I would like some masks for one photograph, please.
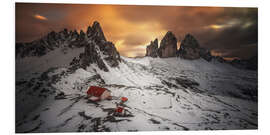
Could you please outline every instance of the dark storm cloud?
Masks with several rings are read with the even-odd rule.
[[[219,50],[222,56],[227,57],[233,57],[248,58],[257,55],[258,35],[258,26],[257,9],[240,9],[242,10],[236,9],[229,10],[229,12],[233,15],[229,16],[225,16],[223,21],[224,22],[219,25],[224,25],[224,28],[221,28],[215,31],[216,30],[211,29],[205,32],[206,33],[210,33],[208,34],[200,33],[198,36],[201,40],[202,45],[210,49],[215,50]],[[230,21],[236,21],[235,24],[228,25]],[[225,25],[223,24],[227,24],[227,26]]]
[[[173,31],[178,40],[182,40],[186,33],[191,33],[196,37],[202,46],[214,50],[212,51],[220,52],[218,54],[225,57],[237,57],[244,58],[257,54],[257,47],[258,23],[257,8],[239,8],[205,7],[186,7],[164,6],[136,6],[114,5],[90,5],[46,4],[16,4],[16,41],[30,41],[47,33],[53,30],[58,31],[64,28],[81,30],[81,29],[85,30],[94,20],[98,20],[101,24],[107,39],[114,42],[121,55],[129,56],[144,55],[146,45],[152,40],[156,38],[161,39],[167,31]],[[33,16],[35,15],[39,15],[47,18],[47,20],[38,19]]]

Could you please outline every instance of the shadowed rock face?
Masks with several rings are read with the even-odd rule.
[[[103,40],[106,41],[106,39],[103,32],[101,27],[99,23],[96,21],[95,21],[92,26],[93,33],[92,31],[92,33],[95,38],[99,38],[99,40]]]
[[[103,42],[97,45],[95,42],[90,42],[86,44],[84,54],[83,52],[80,56],[80,63],[81,67],[85,69],[88,66],[93,63],[96,63],[100,69],[106,71],[106,72],[109,71],[108,68],[104,62],[105,60],[109,66],[114,67],[118,66],[119,62],[121,62],[120,56],[113,43],[111,42],[106,42],[108,41],[104,42]],[[100,53],[101,51],[102,53],[102,54]]]
[[[108,41],[106,41],[106,39],[104,35],[101,27],[99,23],[95,21],[92,26],[92,27],[89,26],[86,34],[88,39],[85,45],[85,51],[80,56],[80,63],[81,67],[85,68],[91,64],[94,63],[96,63],[100,69],[106,71],[106,72],[109,71],[108,68],[104,62],[105,61],[109,66],[114,67],[118,66],[119,62],[121,62],[120,56],[113,43]]]
[[[199,43],[196,39],[195,37],[190,34],[187,34],[184,39],[181,43],[180,47],[177,53],[177,56],[186,59],[193,60],[201,58],[205,59],[207,61],[211,61],[213,57],[208,49],[200,47]]]
[[[200,46],[198,42],[192,35],[188,34],[187,34],[184,39],[181,43],[180,48],[177,53],[177,55],[185,59],[191,59],[189,60],[199,59],[200,57],[200,51],[201,53],[204,51],[201,51]]]
[[[95,43],[91,42],[86,45],[85,46],[85,52],[81,54],[81,67],[85,68],[84,69],[88,66],[93,63],[96,63],[101,70],[108,71],[108,68],[107,67],[101,58],[100,54],[99,54],[96,45],[95,47]]]
[[[155,57],[159,56],[158,55],[158,39],[153,40],[155,41],[151,41],[150,45],[147,46],[146,52],[146,56]]]
[[[159,57],[164,58],[170,57],[174,57],[176,56],[177,48],[177,40],[175,36],[172,32],[168,31],[162,40],[161,41],[159,50],[158,48],[158,53]]]
[[[87,32],[86,33],[87,37],[96,41],[97,42],[102,41],[106,41],[106,39],[104,35],[103,31],[100,25],[96,20],[92,25],[92,27],[88,26]]]
[[[100,44],[100,46],[99,46],[101,51],[103,51],[104,57],[103,57],[105,61],[106,61],[109,66],[114,67],[118,66],[119,62],[121,62],[120,54],[119,53],[112,42],[107,42],[109,41],[105,42],[103,43],[105,44]]]
[[[159,49],[158,46],[158,41],[156,38],[154,42],[152,40],[150,44],[150,45],[147,46],[146,51],[146,56],[155,57],[159,56],[161,58],[173,57],[177,56],[185,59],[189,59],[192,60],[202,58],[208,61],[211,61],[212,57],[213,58],[209,50],[205,49],[206,48],[201,48],[198,42],[192,35],[188,34],[186,35],[184,39],[181,43],[181,46],[179,50],[177,50],[177,40],[172,32],[168,31],[162,40],[161,41]]]

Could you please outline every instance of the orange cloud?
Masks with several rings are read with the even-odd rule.
[[[33,16],[36,17],[34,18],[41,20],[49,20],[47,18],[38,14],[37,14]]]

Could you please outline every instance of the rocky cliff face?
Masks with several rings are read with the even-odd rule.
[[[121,62],[120,56],[113,43],[111,42],[106,42],[103,42],[97,45],[95,42],[89,42],[85,45],[85,49],[84,53],[81,54],[79,60],[80,62],[78,66],[80,66],[85,69],[88,66],[93,63],[96,63],[100,69],[106,71],[106,72],[109,71],[107,65],[106,67],[105,61],[108,65],[109,66],[114,67],[118,66],[119,62]]]
[[[91,28],[90,26],[89,26],[85,35],[86,35],[85,47],[85,51],[79,57],[79,59],[75,58],[72,63],[70,64],[73,65],[76,63],[75,66],[85,68],[91,64],[96,63],[98,67],[102,70],[107,71],[105,72],[109,71],[108,68],[105,63],[106,62],[108,66],[113,67],[119,66],[118,65],[120,61],[121,63],[121,59],[119,53],[112,42],[107,41],[100,25],[98,22],[94,22]],[[75,62],[74,61],[78,61],[77,63]]]
[[[190,34],[187,34],[182,42],[179,50],[177,50],[177,39],[172,32],[168,31],[162,40],[161,41],[159,49],[158,47],[158,43],[157,39],[153,42],[151,41],[150,45],[147,46],[146,52],[146,56],[155,57],[159,56],[161,58],[173,57],[177,56],[185,59],[189,59],[192,60],[202,58],[208,61],[211,61],[212,57],[213,58],[209,50],[205,49],[206,48],[201,48],[198,42],[195,38],[195,37]]]
[[[159,57],[164,58],[170,57],[174,57],[176,56],[177,48],[177,40],[175,36],[172,32],[168,31],[162,40],[161,41],[159,50],[158,48],[158,53]]]
[[[101,27],[99,23],[96,21],[95,21],[92,26],[92,32],[88,33],[87,34],[93,37],[94,37],[94,39],[102,41],[106,41],[106,39],[103,32]]]
[[[146,52],[146,56],[155,57],[159,56],[158,55],[158,39],[153,40],[155,41],[151,41],[150,45],[147,46]]]
[[[180,48],[177,53],[178,56],[183,58],[186,59],[194,60],[195,59],[199,59],[200,57],[200,46],[198,42],[192,35],[188,34],[187,34],[183,40],[181,42]]]
[[[96,20],[91,27],[90,25],[85,33],[82,29],[79,34],[76,30],[68,32],[67,28],[57,33],[53,31],[47,35],[40,39],[29,43],[16,43],[16,56],[21,58],[35,56],[40,57],[58,48],[84,48],[84,52],[80,54],[80,56],[74,58],[70,64],[71,65],[77,68],[81,67],[85,68],[91,64],[96,63],[100,69],[105,70],[103,71],[108,71],[108,67],[106,65],[113,67],[119,66],[118,65],[121,61],[120,56],[113,43],[106,40],[105,36],[99,23]]]

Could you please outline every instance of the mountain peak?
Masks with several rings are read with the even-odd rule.
[[[188,46],[193,48],[197,48],[200,47],[200,46],[196,38],[192,35],[188,33],[189,34],[186,34],[184,39],[181,43],[181,46]]]
[[[158,39],[156,37],[154,41],[153,40],[154,44],[158,44]]]
[[[168,31],[161,41],[158,53],[161,58],[172,57],[176,56],[177,46],[177,40],[174,34],[170,31]]]
[[[107,41],[106,40],[106,39],[104,35],[103,31],[98,21],[94,21],[92,26],[93,34],[93,35],[101,40]]]
[[[156,38],[155,40],[150,42],[150,45],[147,46],[146,51],[146,56],[155,57],[159,56],[158,55],[157,52],[158,54],[157,50],[158,52],[158,39]]]
[[[88,37],[92,34],[93,30],[91,26],[88,26],[87,31],[88,32],[86,32]]]

